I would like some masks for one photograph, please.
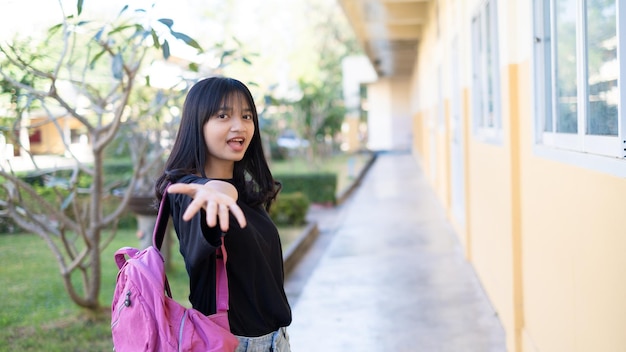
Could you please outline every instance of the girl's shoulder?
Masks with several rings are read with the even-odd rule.
[[[210,180],[197,175],[191,174],[182,177],[175,182],[178,183],[184,183],[188,184],[193,183],[205,183],[209,181]]]
[[[176,183],[194,183],[203,184],[212,180],[217,180],[227,182],[233,184],[235,182],[231,179],[220,179],[208,178],[193,174],[189,174],[182,177],[175,182]]]

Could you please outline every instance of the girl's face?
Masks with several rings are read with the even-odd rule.
[[[242,94],[232,94],[224,99],[221,107],[215,115],[210,116],[208,120],[203,127],[204,138],[208,154],[205,166],[205,172],[208,178],[232,178],[233,175],[234,163],[242,159],[252,139],[255,129],[253,113],[252,108]]]

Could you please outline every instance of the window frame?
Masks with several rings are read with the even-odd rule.
[[[626,45],[626,35],[619,35],[626,32],[626,0],[615,0],[616,8],[617,61],[620,65],[618,73],[618,123],[617,136],[608,136],[587,134],[587,120],[589,115],[588,96],[588,88],[587,25],[586,0],[576,0],[577,84],[578,88],[577,97],[578,112],[577,119],[577,133],[558,133],[554,127],[551,131],[545,131],[544,126],[549,112],[553,127],[556,123],[556,98],[553,93],[556,85],[554,52],[557,45],[554,24],[554,8],[555,0],[534,0],[532,4],[533,22],[533,51],[534,107],[535,139],[533,144],[539,149],[550,148],[554,150],[546,154],[554,155],[556,150],[560,150],[578,155],[580,160],[586,160],[583,165],[604,165],[608,163],[588,162],[595,157],[612,158],[623,163],[626,157],[626,107],[626,90],[622,87],[626,82],[626,64],[622,59]],[[622,174],[624,166],[610,166],[607,171]],[[564,157],[559,158],[572,161],[572,156]]]
[[[472,96],[473,116],[472,123],[474,135],[487,143],[502,144],[502,127],[500,69],[498,27],[498,11],[497,0],[483,0],[478,5],[472,17],[471,24],[472,56]],[[489,99],[493,105],[493,126],[486,126],[487,117],[482,109],[489,105]],[[491,46],[489,58],[483,56],[484,50],[481,46],[487,43]],[[491,96],[482,93],[489,91],[489,83],[492,88]],[[488,24],[490,30],[488,34],[484,32]],[[491,60],[491,67],[486,64],[486,60]],[[488,11],[489,24],[485,18]],[[485,73],[489,71],[490,75]]]

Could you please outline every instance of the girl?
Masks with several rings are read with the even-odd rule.
[[[198,82],[189,90],[183,107],[181,124],[171,153],[166,163],[165,170],[156,183],[157,198],[161,199],[168,183],[173,184],[167,189],[174,226],[190,280],[190,301],[194,308],[207,315],[215,312],[215,249],[219,246],[223,233],[224,245],[228,254],[227,271],[229,291],[229,320],[231,331],[240,341],[237,351],[290,351],[286,328],[291,322],[291,310],[285,294],[282,251],[278,231],[267,213],[280,188],[280,184],[273,179],[263,152],[257,113],[251,93],[243,83],[232,78],[212,77]]]

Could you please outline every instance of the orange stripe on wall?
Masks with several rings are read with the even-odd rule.
[[[524,325],[523,291],[522,266],[522,252],[521,187],[521,135],[520,106],[520,89],[519,66],[516,64],[511,64],[508,68],[509,95],[508,99],[509,107],[507,113],[510,125],[509,127],[511,174],[511,208],[512,216],[511,221],[512,249],[513,289],[514,321],[515,341],[514,343],[516,351],[522,351],[522,333]]]

